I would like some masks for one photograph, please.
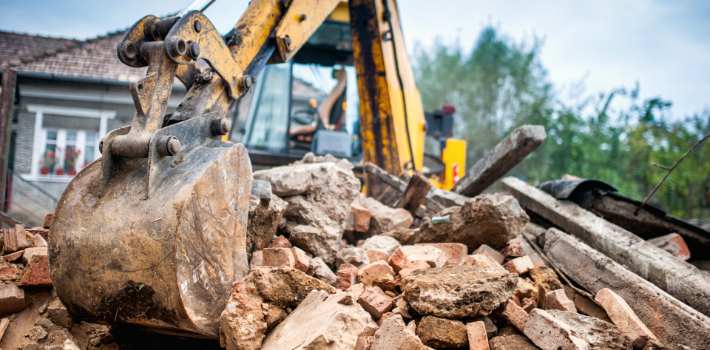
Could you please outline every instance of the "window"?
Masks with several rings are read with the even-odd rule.
[[[42,152],[42,156],[39,160],[39,174],[43,176],[73,176],[91,162],[96,159],[98,155],[96,154],[98,138],[97,131],[87,130],[47,128],[42,130],[44,137],[44,146]]]
[[[67,181],[99,156],[98,147],[101,138],[107,131],[108,119],[114,118],[116,112],[87,109],[33,105],[28,105],[28,111],[35,113],[33,153],[30,173],[23,176],[36,180],[48,180]]]

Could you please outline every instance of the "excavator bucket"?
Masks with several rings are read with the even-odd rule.
[[[252,177],[249,155],[243,145],[220,141],[230,127],[216,105],[207,112],[188,100],[180,107],[192,111],[176,122],[166,122],[167,103],[180,61],[170,56],[171,33],[160,33],[161,28],[184,28],[203,18],[191,16],[188,23],[171,22],[149,16],[136,23],[119,47],[119,56],[124,63],[148,67],[146,77],[131,87],[137,112],[130,126],[112,131],[102,139],[102,158],[91,164],[74,178],[59,201],[54,222],[50,230],[49,251],[51,276],[58,296],[74,315],[113,323],[120,322],[149,327],[160,331],[212,338],[217,336],[218,320],[228,298],[232,283],[247,273],[246,229]],[[210,78],[218,84],[193,84],[187,94],[198,95],[225,90],[216,74]],[[150,41],[143,34],[156,33]]]

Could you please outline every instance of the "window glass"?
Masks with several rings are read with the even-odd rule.
[[[46,176],[75,176],[81,169],[97,158],[98,132],[91,130],[85,130],[54,128],[45,128],[43,131],[43,146],[42,155],[39,161],[39,175]]]
[[[247,147],[277,151],[286,149],[288,120],[290,73],[290,63],[274,65],[268,65],[264,70],[258,82],[256,95],[251,109],[250,128],[247,133]]]

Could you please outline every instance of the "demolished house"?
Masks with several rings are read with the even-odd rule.
[[[178,328],[158,333],[127,327],[123,323],[141,324],[137,321],[172,323],[177,316],[154,309],[163,301],[140,285],[129,286],[132,292],[105,314],[82,314],[71,305],[64,306],[53,291],[47,256],[47,238],[53,222],[50,214],[42,228],[27,229],[20,226],[2,230],[3,252],[0,299],[0,344],[1,348],[106,349],[168,347],[173,348],[294,349],[710,349],[709,274],[686,262],[697,251],[691,247],[709,235],[694,227],[695,237],[684,231],[646,241],[630,231],[603,218],[599,212],[549,194],[513,177],[501,180],[509,193],[484,193],[469,197],[432,188],[417,175],[407,178],[393,176],[371,164],[355,167],[347,161],[309,155],[294,164],[254,172],[246,235],[248,270],[236,280],[223,300],[213,300],[209,309],[198,310],[211,316],[201,337],[215,340],[190,340]],[[369,198],[360,192],[363,178],[378,182],[382,192]],[[501,165],[494,159],[487,167]]]

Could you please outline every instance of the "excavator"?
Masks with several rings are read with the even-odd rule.
[[[127,323],[162,332],[209,338],[217,337],[219,317],[234,282],[249,272],[246,233],[253,167],[286,163],[301,151],[335,154],[379,166],[393,175],[427,171],[425,161],[427,130],[421,100],[407,59],[396,0],[253,0],[225,39],[200,9],[199,4],[170,17],[145,16],[132,25],[116,48],[119,60],[130,67],[146,67],[146,76],[129,87],[136,111],[130,125],[108,132],[99,144],[102,157],[82,170],[70,183],[57,205],[49,239],[50,273],[58,296],[74,315],[111,322]],[[300,105],[311,107],[311,118],[292,113],[292,85],[268,85],[294,81],[295,64],[309,62],[331,69],[334,84],[314,99]],[[465,143],[442,137],[439,131],[428,136],[434,137],[442,167],[437,182],[440,187],[451,188],[454,177],[463,175]],[[168,112],[167,104],[176,78],[187,88],[186,95],[174,111]],[[357,98],[347,84],[355,82]],[[350,122],[340,120],[347,115],[357,118]]]

